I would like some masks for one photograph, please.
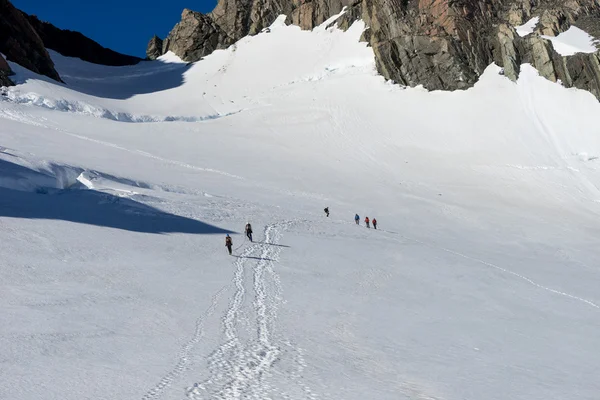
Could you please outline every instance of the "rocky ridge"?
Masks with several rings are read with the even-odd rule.
[[[521,64],[530,63],[546,78],[553,81],[561,81],[564,86],[588,90],[600,100],[600,53],[580,53],[567,57],[557,54],[550,41],[540,35],[554,36],[575,25],[600,39],[600,0],[303,0],[220,0],[214,10],[206,15],[186,10],[182,18],[164,42],[160,52],[156,51],[157,37],[151,41],[153,58],[170,50],[187,61],[196,61],[216,49],[225,48],[242,37],[255,34],[271,24],[281,14],[288,15],[288,22],[304,29],[312,29],[346,7],[346,13],[335,22],[344,30],[358,19],[364,20],[368,28],[363,36],[373,48],[378,71],[386,78],[407,86],[421,85],[430,90],[453,90],[470,88],[492,62],[504,68],[505,75],[512,80],[517,79]],[[540,18],[534,33],[521,38],[514,29],[535,16]]]

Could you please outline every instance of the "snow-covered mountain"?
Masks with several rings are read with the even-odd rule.
[[[378,74],[373,48],[360,41],[366,23],[356,20],[344,32],[334,25],[336,16],[309,32],[286,23],[282,15],[269,28],[189,65],[171,53],[133,66],[107,67],[49,53],[65,85],[10,63],[16,86],[4,89],[0,99],[0,365],[0,399],[119,399],[443,399],[530,400],[599,398],[600,286],[600,102],[588,91],[567,88],[543,78],[531,65],[522,64],[517,82],[510,81],[499,66],[489,65],[473,88],[453,93],[394,85]],[[233,237],[234,256],[228,256],[224,243],[226,233]],[[253,244],[242,233],[247,221],[254,226]],[[378,219],[378,230],[365,228],[363,218]]]

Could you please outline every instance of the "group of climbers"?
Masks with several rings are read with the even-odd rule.
[[[253,233],[251,224],[248,221],[245,227],[245,233],[250,242],[253,242],[252,233]],[[225,239],[225,245],[227,248],[230,255],[232,255],[232,250],[233,244],[232,239],[228,233]],[[372,223],[374,229],[377,229],[377,221],[374,217],[371,221],[369,217],[365,217],[364,221],[367,228],[370,228],[370,224]],[[358,214],[356,214],[354,219],[356,224],[360,226],[360,218]],[[329,207],[325,207],[324,210],[326,217],[329,217]]]
[[[368,216],[366,216],[364,221],[366,225],[367,228],[370,228],[370,223],[372,223],[374,229],[377,229],[377,221],[374,217],[372,221],[371,222]],[[355,214],[355,221],[356,225],[360,225],[360,218],[358,214]]]

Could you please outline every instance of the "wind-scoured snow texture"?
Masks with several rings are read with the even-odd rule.
[[[127,67],[101,67],[52,54],[67,87],[15,68],[18,84],[8,95],[29,93],[133,115],[231,115],[196,122],[126,123],[67,109],[62,111],[11,101],[0,101],[0,303],[0,398],[26,400],[134,399],[153,400],[210,399],[365,400],[434,399],[537,400],[560,399],[597,400],[600,338],[600,256],[597,249],[600,232],[600,103],[589,93],[546,81],[531,65],[522,65],[518,82],[512,82],[491,64],[474,87],[463,92],[430,92],[386,83],[375,71],[372,49],[358,41],[366,25],[358,21],[345,33],[333,28],[308,32],[279,23],[195,64],[156,62]],[[378,219],[378,231],[354,224],[353,214]],[[254,243],[249,243],[241,233],[248,220],[254,227]],[[226,231],[233,237],[233,257],[224,248]]]

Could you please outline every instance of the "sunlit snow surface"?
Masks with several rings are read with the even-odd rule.
[[[563,32],[556,36],[541,35],[544,38],[551,41],[556,52],[563,56],[571,56],[577,53],[592,53],[599,51],[598,46],[599,41],[583,30],[575,26],[571,26],[567,31]],[[515,27],[516,31],[519,36],[524,37],[532,33],[539,22],[539,17],[533,17],[528,22],[523,25]]]
[[[539,22],[539,17],[534,17],[524,24],[520,26],[515,27],[516,30],[519,35],[519,36],[523,37],[528,35],[532,33]]]
[[[593,53],[599,51],[597,44],[599,42],[586,32],[579,28],[572,25],[567,31],[561,33],[555,37],[542,35],[544,36],[541,36],[551,41],[555,50],[563,56],[570,56],[579,53]]]
[[[376,74],[372,49],[359,42],[365,24],[357,21],[348,32],[322,27],[310,33],[279,20],[273,27],[189,66],[172,58],[126,67],[102,67],[51,53],[67,85],[57,84],[13,65],[19,84],[0,99],[0,364],[0,399],[36,400],[125,399],[377,399],[596,400],[600,391],[599,371],[600,325],[600,173],[600,104],[591,94],[549,82],[526,64],[516,85],[501,75],[498,66],[490,65],[478,84],[468,91],[431,92],[392,85]],[[378,231],[353,224],[354,213],[379,220]],[[253,224],[255,243],[249,243],[241,233],[247,221]],[[228,255],[223,243],[226,232],[233,236],[235,258]]]

